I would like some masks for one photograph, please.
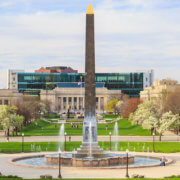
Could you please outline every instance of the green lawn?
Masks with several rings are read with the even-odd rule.
[[[153,148],[153,146],[152,142],[119,142],[118,145],[118,150],[120,151],[124,151],[127,149],[131,150],[129,151],[132,152],[134,151],[139,152],[152,152]],[[39,151],[39,145],[41,150],[42,151],[58,151],[58,147],[59,143],[57,142],[25,142],[24,144],[24,148],[25,152],[34,152]],[[158,153],[171,153],[180,152],[180,143],[178,142],[155,142],[155,151]],[[22,143],[20,142],[3,142],[5,143],[0,143],[0,152],[3,153],[16,153],[21,152],[22,148]],[[77,149],[81,144],[81,142],[67,142],[67,151],[73,151],[73,149]],[[100,147],[101,147],[106,151],[110,150],[109,149],[109,142],[99,142]],[[114,150],[115,145],[116,144],[112,143],[112,150]],[[36,149],[31,148],[33,145],[35,148]]]
[[[58,135],[60,126],[59,124],[55,125],[54,124],[50,124],[41,120],[37,120],[28,126],[23,128],[22,131],[23,132],[25,133],[25,136],[36,136],[34,135],[49,136]],[[118,121],[119,135],[140,136],[150,136],[150,132],[148,130],[144,129],[140,126],[136,125],[131,125],[131,123],[126,119],[120,119],[122,120]],[[109,135],[110,130],[113,134],[114,128],[114,123],[110,123],[112,124],[108,124],[108,129],[106,132],[106,124],[98,124],[98,135]],[[65,124],[65,130],[67,134],[72,136],[75,135],[82,135],[82,124],[80,124],[78,128],[72,128],[70,124]],[[36,124],[36,123],[39,125],[38,127]]]

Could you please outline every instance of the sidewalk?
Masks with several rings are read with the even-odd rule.
[[[24,139],[27,142],[50,142],[59,141],[59,136],[25,136]],[[128,141],[147,142],[151,142],[152,140],[152,136],[118,136],[118,141]],[[162,141],[176,142],[180,142],[180,136],[163,136],[162,139]],[[22,141],[22,137],[9,137],[9,142],[20,142]],[[71,141],[82,141],[82,136],[71,136]],[[98,141],[109,141],[109,136],[98,136]],[[0,142],[7,142],[7,138],[5,137],[0,137]],[[159,141],[159,137],[157,135],[155,138],[155,141]],[[112,135],[112,142],[113,140],[114,139]],[[69,135],[68,137],[67,135],[67,141],[68,139]]]

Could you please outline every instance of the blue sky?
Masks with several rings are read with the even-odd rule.
[[[154,69],[156,79],[171,78],[180,81],[180,12],[180,0],[91,0],[95,13],[96,49],[96,72],[123,72],[130,71]],[[24,69],[30,72],[43,66],[58,65],[64,65],[71,66],[80,72],[84,72],[85,18],[85,13],[90,0],[0,0],[0,88],[6,88],[6,69]]]

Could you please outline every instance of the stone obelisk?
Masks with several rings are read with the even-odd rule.
[[[94,143],[97,142],[97,132],[96,113],[96,105],[95,80],[95,48],[94,29],[94,14],[93,9],[91,3],[90,3],[87,10],[86,17],[86,43],[85,62],[85,111],[83,133],[83,143],[89,143],[90,141]]]
[[[96,94],[95,90],[96,86],[95,81],[95,49],[94,28],[94,14],[93,9],[91,4],[90,2],[86,15],[86,42],[85,63],[85,111],[84,115],[83,132],[83,140],[82,145],[81,147],[77,149],[77,152],[76,157],[105,157],[106,155],[103,150],[98,145],[97,136],[97,132],[96,111]]]

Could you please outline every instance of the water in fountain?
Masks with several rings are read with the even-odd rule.
[[[61,151],[64,151],[64,138],[65,140],[64,135],[64,123],[60,126],[59,135],[59,149],[61,149]]]
[[[134,145],[134,152],[136,152],[136,149]]]
[[[114,127],[114,150],[117,151],[118,151],[118,123],[116,120]]]
[[[89,157],[92,157],[92,125],[90,121],[89,126]]]
[[[147,159],[149,159],[149,147],[147,147]]]

